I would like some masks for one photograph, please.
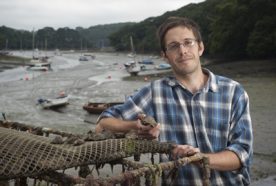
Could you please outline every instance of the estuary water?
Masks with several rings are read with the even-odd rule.
[[[54,55],[54,52],[48,52],[49,60],[52,62],[50,71],[30,71],[24,66],[19,66],[15,68],[6,70],[0,73],[0,112],[5,113],[8,120],[20,122],[37,126],[42,126],[70,132],[77,133],[85,133],[90,129],[94,129],[98,115],[89,114],[81,107],[90,100],[96,102],[103,101],[107,102],[112,101],[124,101],[126,95],[130,95],[148,82],[144,81],[123,81],[122,78],[130,75],[126,71],[123,64],[131,60],[126,54],[104,53],[93,53],[95,59],[89,59],[89,61],[79,61],[80,53],[68,52],[61,55]],[[39,98],[53,98],[58,96],[60,92],[64,92],[69,95],[69,105],[57,110],[45,110],[36,104]],[[22,52],[14,51],[13,55],[28,57],[32,57],[32,51],[26,51]],[[138,56],[136,60],[142,60],[150,56]],[[154,59],[155,64],[162,63],[162,59]]]

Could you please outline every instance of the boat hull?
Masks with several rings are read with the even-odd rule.
[[[40,103],[40,104],[44,109],[48,109],[61,107],[65,106],[69,104],[69,97],[67,96],[63,97],[60,97],[52,99],[44,99],[43,102]]]
[[[98,103],[90,102],[86,104],[83,107],[83,109],[92,114],[100,114],[105,110],[110,107],[116,105],[123,104],[123,102],[118,102],[102,103]]]

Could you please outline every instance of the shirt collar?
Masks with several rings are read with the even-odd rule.
[[[219,91],[218,90],[218,84],[216,76],[210,71],[208,69],[204,68],[203,67],[203,72],[209,75],[209,77],[207,83],[204,87],[203,90],[204,92],[208,92],[209,90],[215,92]],[[174,87],[179,85],[181,86],[178,82],[174,76],[169,76],[165,78],[165,81],[169,86]]]
[[[206,92],[210,90],[210,91],[217,92],[218,90],[218,84],[216,76],[210,71],[208,69],[204,68],[203,67],[203,72],[209,75],[207,83],[204,88],[204,89]]]
[[[169,86],[173,87],[179,85],[179,84],[175,77],[173,76],[169,76],[165,78],[165,81]]]

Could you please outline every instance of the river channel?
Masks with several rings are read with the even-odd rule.
[[[125,97],[134,93],[134,91],[149,82],[143,81],[125,81],[121,79],[129,75],[125,69],[123,64],[131,60],[126,54],[104,53],[93,53],[96,59],[89,59],[89,61],[79,61],[80,53],[68,52],[61,55],[54,55],[54,52],[48,52],[51,62],[51,70],[45,72],[28,70],[26,66],[21,66],[11,69],[6,70],[0,73],[0,112],[5,113],[8,120],[15,121],[37,126],[42,126],[75,133],[84,133],[95,126],[98,115],[89,114],[81,107],[89,101],[99,102],[103,101],[107,102],[112,101],[124,101]],[[58,96],[60,92],[64,92],[69,95],[69,105],[58,110],[42,109],[37,103],[38,98],[53,98]],[[23,52],[13,52],[14,55],[29,57],[33,54],[29,51]],[[150,56],[138,56],[136,60],[141,60]],[[162,59],[154,59],[155,64],[162,63]],[[153,66],[148,68],[154,68]]]

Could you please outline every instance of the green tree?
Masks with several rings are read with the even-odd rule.
[[[217,13],[215,18],[210,26],[211,32],[209,36],[209,42],[210,52],[212,55],[227,58],[238,58],[262,56],[269,56],[270,50],[266,47],[273,46],[272,44],[265,46],[270,42],[267,40],[273,39],[272,33],[275,33],[275,13],[275,1],[269,0],[222,0],[215,8]],[[260,53],[255,55],[254,52],[259,49],[254,49],[253,46],[260,48],[260,45],[264,47]],[[261,33],[266,38],[262,39],[260,37]]]
[[[38,30],[36,34],[36,42],[37,40],[40,44],[40,47],[38,48],[45,49],[54,49],[55,47],[55,30],[51,27],[45,27],[45,28]]]
[[[78,32],[75,30],[71,29],[67,27],[63,28],[59,28],[56,32],[55,36],[54,36],[56,43],[56,48],[67,49],[80,49],[80,41],[81,43],[79,32]]]
[[[267,58],[276,57],[275,51],[276,47],[276,17],[270,17],[266,16],[268,17],[263,17],[262,19],[257,21],[254,28],[249,37],[249,40],[247,44],[247,49],[246,47],[249,56],[255,58]]]
[[[252,11],[250,15],[251,15],[253,22],[252,30],[249,36],[248,42],[246,48],[247,54],[248,52],[249,57],[256,58],[265,58],[276,57],[275,53],[276,43],[276,1],[274,0],[262,0],[264,1],[253,0],[250,4],[251,9]]]

